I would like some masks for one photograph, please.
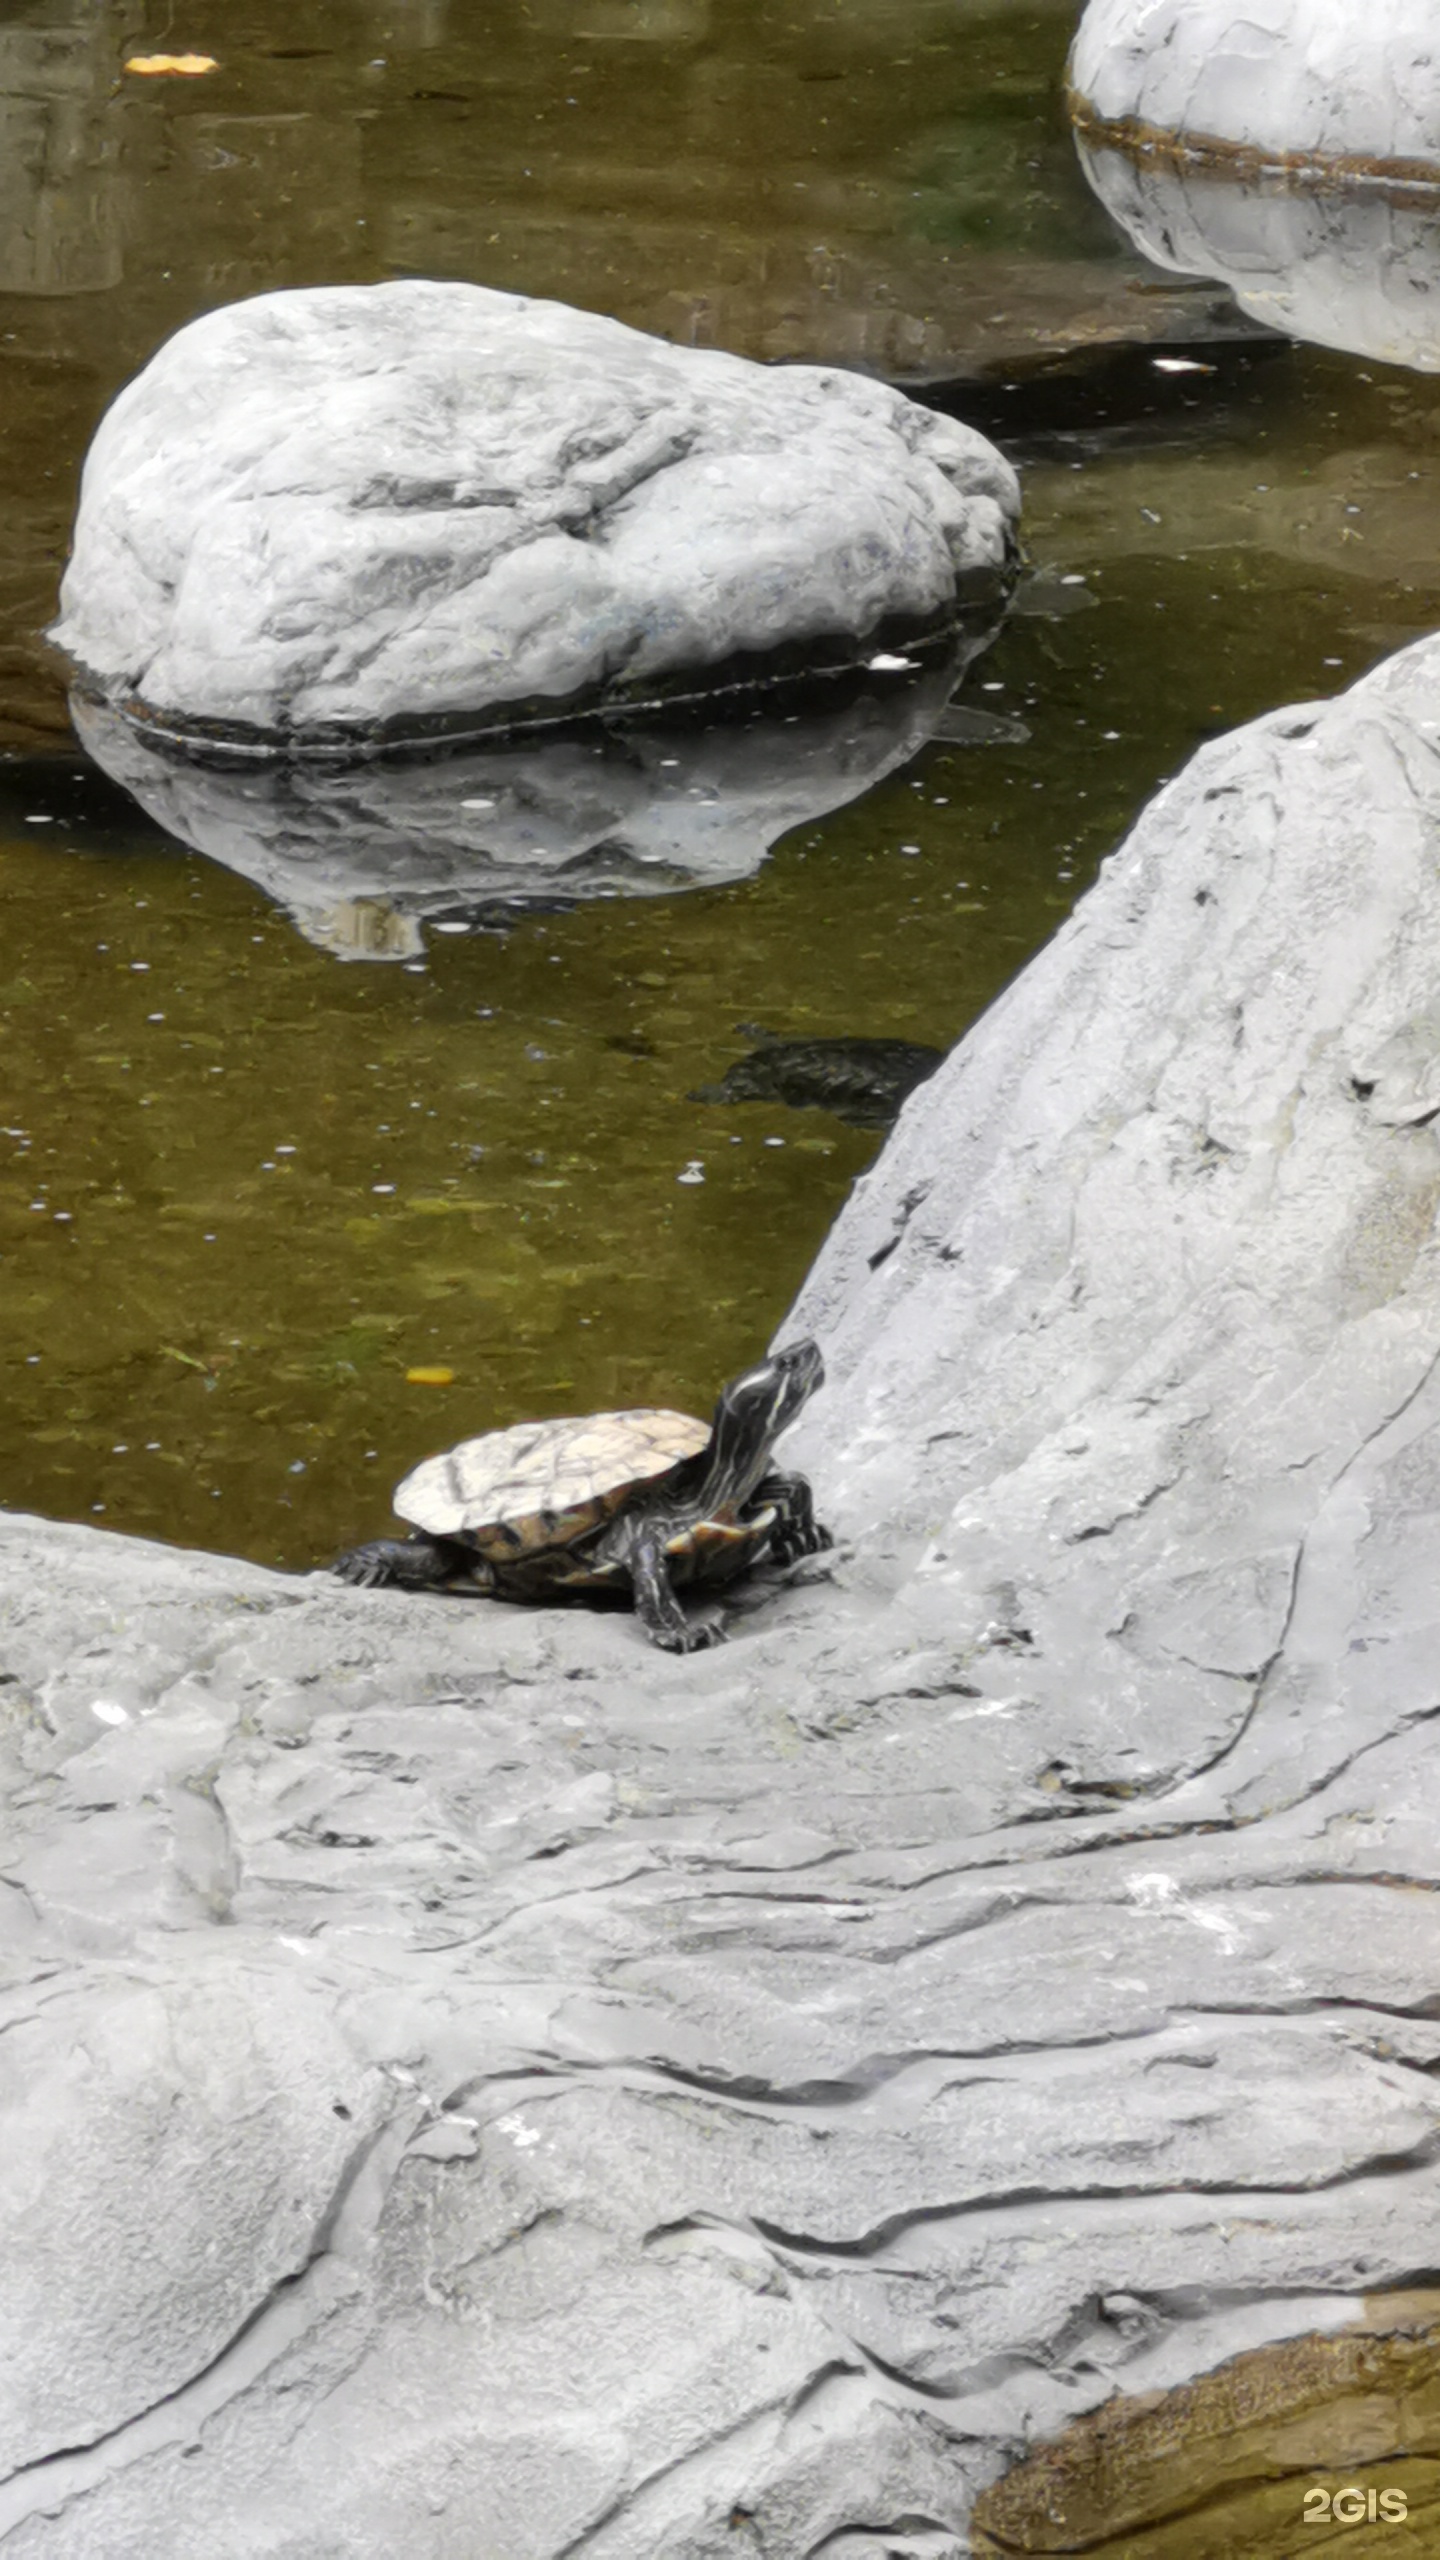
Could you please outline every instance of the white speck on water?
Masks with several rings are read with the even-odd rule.
[[[782,1136],[773,1135],[764,1138],[763,1145],[772,1148],[782,1148],[786,1142]]]
[[[868,671],[890,672],[907,671],[914,668],[918,661],[908,656],[882,652],[874,656],[865,663]]]
[[[378,1196],[389,1196],[394,1194],[396,1186],[391,1183],[379,1183],[372,1186],[372,1192]]]
[[[461,801],[460,805],[463,809],[473,811],[493,811],[497,805],[495,799],[483,798],[470,798]]]
[[[705,1180],[705,1172],[703,1160],[690,1160],[676,1177],[677,1182],[683,1185],[696,1185],[703,1184]]]
[[[275,1153],[277,1157],[294,1155],[297,1151],[296,1145],[292,1143],[283,1143],[276,1146]]]

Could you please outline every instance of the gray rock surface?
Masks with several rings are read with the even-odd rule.
[[[6,2447],[0,2526],[7,2560],[477,2560],[662,2560],[959,2558],[972,2497],[1022,2447],[1113,2392],[1163,2387],[1264,2341],[1330,2325],[1440,2258],[1440,1862],[1429,1739],[1440,1705],[1434,1564],[1440,1516],[1440,718],[1433,642],[1329,703],[1278,714],[1207,748],[1157,800],[1064,931],[908,1106],[792,1315],[823,1334],[833,1380],[789,1442],[847,1544],[735,1608],[730,1646],[680,1662],[655,1656],[626,1619],[369,1593],[18,1518],[0,1530],[4,2104]]]
[[[75,695],[71,715],[85,750],[174,837],[256,883],[286,908],[306,938],[342,958],[405,959],[423,949],[425,921],[485,922],[534,904],[561,906],[594,897],[662,895],[750,876],[781,835],[855,799],[913,756],[935,731],[969,660],[991,635],[977,628],[929,664],[897,657],[864,683],[841,678],[746,719],[593,724],[420,760],[201,762],[160,746],[122,713]]]
[[[1158,265],[1189,274],[1202,273],[1228,286],[1249,316],[1296,337],[1428,372],[1440,370],[1440,254],[1433,199],[1393,193],[1268,188],[1154,157],[1091,150],[1081,141],[1080,160],[1098,195],[1138,248]]]
[[[1014,472],[984,437],[870,379],[803,366],[769,370],[716,351],[677,348],[594,314],[461,283],[408,282],[275,293],[212,312],[178,332],[110,408],[91,445],[55,638],[91,685],[181,733],[210,722],[274,743],[353,745],[378,727],[480,729],[601,697],[701,688],[737,659],[852,658],[887,621],[930,627],[1004,586],[1020,499]]]
[[[1429,164],[1440,180],[1440,62],[1431,0],[1376,0],[1360,9],[1350,0],[1088,0],[1072,51],[1068,79],[1088,112],[1107,122],[1135,121],[1169,135],[1322,161],[1367,160]]]

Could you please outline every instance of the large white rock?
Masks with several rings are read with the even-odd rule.
[[[1440,167],[1440,55],[1432,0],[1251,0],[1089,0],[1071,54],[1069,82],[1081,117],[1113,124],[1132,119],[1166,134],[1321,160],[1415,161]]]
[[[728,1646],[662,1657],[620,1616],[351,1589],[67,1525],[0,1520],[0,2524],[7,2560],[616,2560],[961,2560],[975,2495],[1016,2453],[1120,2392],[1147,2395],[1416,2284],[1440,2257],[1440,1838],[1434,1774],[1440,1619],[1440,642],[1423,642],[1333,701],[1281,711],[1206,747],[1156,800],[1069,923],[923,1089],[843,1214],[790,1321],[823,1334],[830,1376],[791,1442],[844,1544],[784,1592],[736,1592]],[[1321,2462],[1347,2477],[1387,2443],[1383,2385],[1241,2455],[1300,2500]],[[1197,2505],[1187,2468],[1165,2520],[1128,2547],[1175,2550]]]
[[[722,353],[675,348],[599,316],[460,283],[409,282],[272,294],[206,315],[173,338],[106,413],[89,454],[56,640],[99,692],[181,729],[214,722],[300,744],[315,730],[352,744],[382,724],[496,727],[509,712],[571,706],[609,694],[696,689],[737,655],[846,656],[890,618],[932,626],[1005,578],[1020,499],[1013,471],[983,437],[870,379],[816,368],[767,369]]]

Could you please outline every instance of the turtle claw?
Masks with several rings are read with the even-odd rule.
[[[767,1561],[783,1568],[809,1557],[833,1549],[835,1544],[834,1534],[817,1521],[804,1528],[797,1526],[771,1538]]]
[[[386,1578],[383,1564],[366,1554],[363,1548],[340,1555],[332,1562],[331,1571],[335,1576],[353,1587],[368,1588],[381,1584]]]
[[[663,1631],[653,1628],[648,1629],[652,1641],[663,1650],[682,1656],[708,1649],[728,1641],[728,1631],[719,1620],[694,1620],[675,1627],[666,1627]]]

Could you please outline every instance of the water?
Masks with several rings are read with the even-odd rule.
[[[1440,390],[1372,363],[1233,336],[1213,295],[1155,278],[1111,232],[1076,172],[1056,100],[1071,12],[1057,6],[706,8],[703,0],[588,0],[576,10],[310,7],[301,44],[291,8],[30,8],[0,12],[0,343],[6,501],[0,545],[0,878],[7,927],[0,962],[0,1494],[8,1504],[302,1566],[387,1523],[389,1484],[429,1448],[522,1415],[644,1400],[698,1408],[769,1336],[876,1139],[820,1110],[691,1100],[748,1047],[740,1029],[952,1043],[1054,928],[1151,791],[1201,740],[1277,702],[1330,692],[1440,617],[1433,553]],[[840,355],[918,381],[1002,438],[1023,466],[1033,585],[964,685],[965,734],[938,739],[856,802],[792,830],[752,877],[670,896],[601,899],[499,929],[427,930],[408,959],[341,961],[249,881],[183,850],[78,760],[43,644],[81,455],[104,402],[168,331],[212,303],[276,285],[410,271],[558,294],[683,338],[769,355]],[[185,83],[122,75],[130,50],[214,53],[219,71]],[[1202,371],[1175,375],[1113,342],[1180,329]]]

